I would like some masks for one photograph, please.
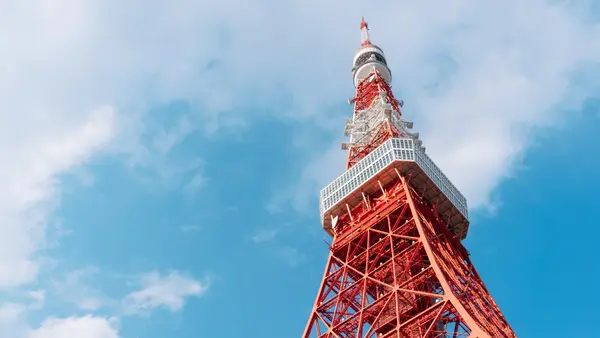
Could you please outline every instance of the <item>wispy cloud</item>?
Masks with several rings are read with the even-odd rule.
[[[265,209],[271,213],[280,213],[289,202],[294,210],[302,212],[319,212],[310,202],[315,200],[318,196],[318,192],[345,170],[345,165],[346,155],[342,150],[338,141],[326,147],[323,152],[316,156],[311,158],[309,162],[303,167],[300,173],[300,178],[292,184],[275,191]]]
[[[279,228],[260,228],[251,238],[251,240],[255,243],[261,243],[266,242],[273,241],[276,237],[281,231],[281,229]]]
[[[282,246],[276,249],[276,254],[278,258],[279,258],[291,267],[294,267],[301,263],[305,261],[306,256],[297,249],[293,247],[289,246]]]
[[[208,281],[199,281],[181,272],[173,271],[164,274],[154,271],[134,276],[112,274],[94,267],[89,267],[69,272],[63,279],[56,280],[51,294],[54,303],[70,303],[79,310],[90,315],[59,318],[49,317],[36,329],[31,329],[26,321],[32,311],[41,309],[47,294],[41,290],[28,292],[29,301],[10,303],[0,306],[0,330],[11,333],[14,338],[52,337],[56,334],[63,334],[68,330],[78,333],[82,337],[117,337],[118,322],[127,316],[152,315],[155,310],[163,308],[175,313],[182,310],[188,298],[200,296],[207,292],[209,286]],[[107,294],[100,289],[106,278],[135,285],[137,289],[126,294]],[[111,317],[98,316],[99,313],[111,313]]]
[[[197,155],[191,156],[187,153],[182,155],[180,149],[181,143],[199,127],[191,123],[189,110],[166,105],[160,109],[150,111],[140,117],[135,126],[135,130],[121,134],[120,151],[124,154],[128,168],[136,174],[135,178],[150,188],[176,189],[188,194],[196,192],[203,187],[207,180],[204,171],[204,161]]]
[[[117,302],[113,297],[107,295],[98,287],[105,278],[97,278],[101,276],[106,276],[106,272],[102,273],[97,267],[90,267],[74,270],[66,274],[64,278],[55,280],[54,283],[54,292],[58,298],[62,301],[70,303],[74,305],[81,310],[94,312],[104,307],[114,308]]]
[[[82,310],[89,311],[96,311],[100,309],[103,305],[103,303],[100,299],[92,297],[88,297],[88,298],[81,299],[81,300],[77,302],[77,306]]]
[[[125,312],[129,314],[146,314],[150,311],[159,308],[165,308],[173,312],[180,311],[183,307],[187,298],[200,296],[206,292],[208,288],[208,283],[198,281],[179,272],[174,271],[164,275],[154,271],[140,277],[140,289],[127,295],[124,300]]]
[[[252,242],[258,245],[265,245],[264,251],[265,250],[276,259],[282,261],[291,267],[294,267],[301,263],[306,259],[305,255],[293,246],[287,243],[287,239],[286,237],[294,234],[294,228],[292,223],[283,223],[276,226],[259,228],[250,238]]]
[[[193,194],[197,192],[203,187],[205,186],[208,180],[207,181],[206,174],[201,169],[197,169],[190,180],[186,183],[183,189],[186,194]]]
[[[258,244],[268,242],[272,242],[279,238],[284,238],[289,235],[293,232],[294,226],[292,222],[285,222],[270,226],[264,226],[259,228],[255,230],[253,234],[250,238],[254,243]]]

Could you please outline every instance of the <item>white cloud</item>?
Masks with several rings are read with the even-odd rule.
[[[106,106],[84,114],[84,119],[81,123],[69,126],[73,122],[69,121],[62,126],[43,125],[40,120],[46,120],[42,113],[15,118],[5,118],[5,123],[0,123],[0,133],[7,138],[6,142],[0,142],[0,159],[4,165],[0,168],[0,181],[5,189],[0,196],[0,259],[0,288],[16,286],[34,279],[39,269],[38,262],[32,257],[44,244],[47,215],[56,204],[59,191],[56,175],[85,162],[91,153],[100,148],[109,141],[112,135],[114,112],[112,108]],[[22,119],[31,119],[31,123],[20,126]],[[6,111],[0,102],[0,111]],[[49,111],[44,113],[53,114]]]
[[[182,274],[174,271],[164,275],[154,271],[142,276],[140,281],[141,289],[133,292],[126,296],[124,303],[126,313],[133,314],[142,314],[157,308],[163,307],[173,312],[180,311],[183,307],[187,298],[189,297],[202,295],[208,288],[208,284],[200,282]]]
[[[184,192],[188,194],[192,194],[204,187],[207,181],[205,174],[198,169],[199,172],[195,173],[191,179],[186,183],[183,189]]]
[[[442,35],[446,42],[428,46],[450,57],[456,68],[450,76],[438,75],[430,76],[429,83],[441,82],[435,92],[416,88],[412,91],[416,100],[408,105],[426,117],[419,126],[434,159],[439,163],[475,206],[489,203],[489,196],[501,179],[511,174],[519,157],[531,142],[531,128],[555,126],[562,121],[560,109],[568,105],[578,105],[587,95],[595,95],[596,83],[590,83],[588,87],[577,87],[574,78],[576,72],[586,68],[600,56],[599,32],[597,23],[590,22],[582,11],[570,2],[537,1],[525,2],[482,3],[474,6],[470,3],[454,12],[457,21],[439,25],[436,29],[440,34],[444,30],[452,33]],[[438,73],[441,67],[436,65]]]
[[[74,317],[58,319],[59,318],[50,318],[44,321],[40,327],[29,334],[27,338],[63,338],[67,337],[88,338],[118,338],[119,334],[114,321],[108,318],[88,316],[82,317]]]
[[[266,226],[255,229],[254,233],[248,238],[253,242],[257,244],[268,242],[272,242],[279,238],[289,234],[294,227],[294,223],[290,222],[286,222],[282,223],[279,223],[275,226]]]
[[[0,332],[15,338],[47,338],[62,337],[101,338],[118,337],[118,323],[122,318],[132,315],[149,315],[153,311],[160,308],[165,308],[172,312],[182,311],[188,297],[199,297],[208,290],[208,282],[200,282],[179,272],[175,271],[163,275],[155,271],[139,276],[136,282],[141,288],[126,295],[119,303],[90,286],[90,277],[97,276],[98,270],[94,268],[87,268],[70,272],[63,280],[55,283],[56,295],[60,300],[74,303],[78,309],[88,314],[84,316],[75,316],[64,318],[48,317],[35,329],[31,328],[28,322],[33,312],[39,311],[46,297],[46,292],[40,290],[27,292],[27,297],[33,301],[28,304],[15,302],[0,304]],[[118,316],[108,317],[98,316],[90,314],[101,308]]]
[[[273,241],[280,232],[281,230],[282,229],[273,227],[274,228],[262,228],[257,231],[251,238],[251,240],[255,243],[259,243]]]

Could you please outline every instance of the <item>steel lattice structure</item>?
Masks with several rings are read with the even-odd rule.
[[[402,102],[395,99],[390,88],[391,75],[382,50],[370,42],[367,23],[361,22],[362,44],[354,60],[353,76],[357,94],[350,102],[355,104],[353,119],[346,121],[345,133],[351,140],[341,146],[349,151],[346,171],[321,191],[320,204],[323,228],[334,237],[325,273],[303,337],[308,338],[417,337],[516,337],[479,276],[460,241],[466,237],[469,223],[465,199],[427,155],[417,133],[411,133],[412,123],[403,120],[400,110]]]

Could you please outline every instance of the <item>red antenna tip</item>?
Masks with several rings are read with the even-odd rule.
[[[368,28],[368,24],[369,23],[365,22],[364,17],[363,15],[361,18],[361,27],[360,25],[361,30],[365,28],[369,29]]]
[[[361,27],[360,25],[361,33],[361,46],[366,46],[371,44],[368,31],[369,31],[368,24],[364,19],[364,15],[361,20]]]

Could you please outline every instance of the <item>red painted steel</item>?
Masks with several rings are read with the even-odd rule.
[[[373,72],[364,80],[359,83],[356,89],[356,96],[348,102],[354,103],[354,114],[370,107],[379,97],[383,96],[400,117],[401,113],[398,100],[394,96],[390,86],[385,81],[378,72]],[[347,162],[347,170],[354,165],[376,148],[390,138],[399,136],[399,132],[394,125],[388,121],[380,126],[378,131],[368,144],[364,145],[355,145],[350,147]]]
[[[460,241],[449,232],[443,222],[410,185],[409,175],[398,174],[398,179],[379,193],[366,199],[361,206],[356,208],[338,221],[331,251],[320,290],[304,334],[303,338],[398,337],[516,337],[509,325],[480,278]]]

